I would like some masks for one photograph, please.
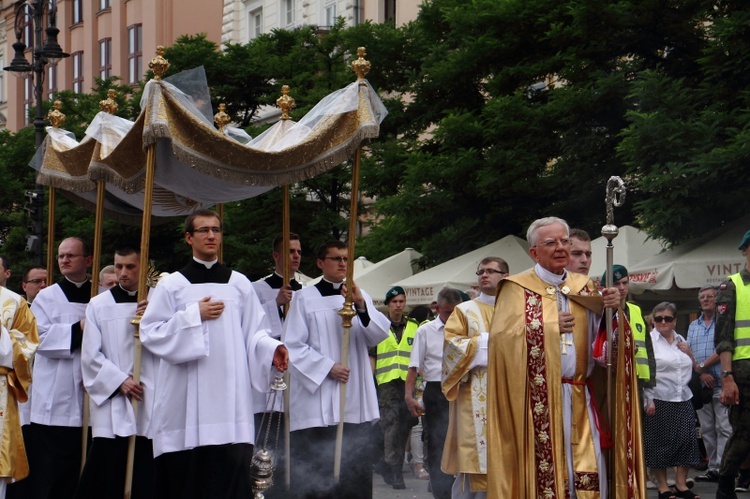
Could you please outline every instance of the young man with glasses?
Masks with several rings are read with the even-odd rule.
[[[155,497],[178,499],[214,497],[252,497],[251,462],[256,437],[252,409],[253,389],[264,391],[271,383],[271,365],[283,372],[288,364],[287,350],[282,343],[270,336],[267,319],[250,281],[243,275],[217,262],[223,232],[220,217],[212,210],[198,210],[185,220],[185,240],[192,250],[192,261],[182,269],[161,279],[152,294],[140,325],[142,345],[161,360],[157,377],[156,400],[153,410],[152,432],[155,461]]]
[[[495,297],[499,282],[509,275],[508,263],[501,258],[492,256],[480,260],[476,272],[480,294],[477,298],[457,305],[445,324],[445,342],[442,363],[442,390],[449,403],[449,423],[442,460],[442,470],[448,474],[457,475],[452,492],[452,498],[486,498],[487,482],[486,449],[486,435],[487,353],[489,330],[494,310]]]
[[[22,279],[22,288],[26,298],[27,304],[31,305],[34,299],[41,290],[47,287],[47,272],[45,267],[39,266],[35,266],[27,269],[24,273]]]
[[[721,389],[720,362],[715,350],[714,340],[715,332],[716,288],[712,286],[704,286],[699,290],[698,297],[701,313],[699,317],[688,326],[687,341],[695,359],[694,370],[699,373],[703,385],[712,390],[713,394],[711,403],[705,403],[701,409],[697,410],[701,429],[701,435],[708,459],[708,467],[704,474],[696,476],[696,481],[711,482],[718,482],[718,472],[726,442],[731,434],[727,408],[720,403]]]
[[[488,497],[544,497],[551,494],[557,497],[607,497],[607,478],[604,453],[601,447],[599,419],[594,407],[589,381],[595,367],[591,346],[597,334],[604,307],[616,308],[619,298],[614,290],[606,288],[600,296],[593,282],[586,276],[566,271],[570,255],[569,229],[565,221],[555,216],[533,221],[527,232],[530,256],[537,262],[532,270],[503,279],[499,286],[488,345],[487,438]],[[631,436],[629,444],[633,453],[622,451],[620,459],[631,459],[631,463],[617,463],[622,474],[638,468],[632,457],[639,455],[640,437]],[[637,417],[638,406],[631,398],[617,397],[612,407],[629,409]],[[575,320],[559,326],[559,312],[571,313]],[[630,476],[616,486],[639,483],[636,476]],[[626,379],[630,386],[636,385],[632,376]],[[624,376],[617,381],[628,387]]]
[[[25,486],[29,488],[28,497],[72,497],[78,481],[82,451],[83,389],[80,354],[85,322],[85,311],[91,296],[91,282],[87,273],[92,261],[90,246],[82,239],[71,237],[63,240],[58,247],[57,261],[63,278],[55,284],[42,289],[34,300],[31,309],[37,321],[40,342],[34,362],[31,396],[30,432],[31,436],[28,452],[31,473]]]
[[[284,326],[283,340],[289,349],[290,363],[291,488],[289,497],[298,497],[307,499],[337,497],[352,499],[368,499],[372,497],[372,451],[369,445],[372,422],[379,418],[378,402],[368,350],[387,338],[390,321],[374,307],[370,297],[353,282],[351,291],[356,314],[352,319],[346,367],[342,364],[342,318],[338,313],[344,307],[345,280],[349,255],[346,243],[335,240],[325,244],[318,250],[316,263],[324,275],[316,285],[302,288],[294,294]],[[333,474],[337,426],[342,417],[344,422],[340,482],[335,484]],[[342,382],[346,389],[344,415],[340,409],[340,395]]]

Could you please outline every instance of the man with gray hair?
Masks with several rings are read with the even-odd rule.
[[[454,480],[453,476],[442,472],[441,465],[444,444],[448,428],[449,416],[449,408],[448,401],[441,391],[441,378],[445,324],[453,312],[455,307],[463,301],[458,291],[452,288],[443,288],[438,295],[436,306],[437,317],[433,320],[423,324],[417,329],[412,348],[406,382],[405,400],[413,416],[424,414],[425,424],[424,428],[427,444],[427,455],[428,469],[433,496],[437,499],[449,499],[451,495],[451,488]],[[422,406],[414,396],[414,389],[418,372],[421,372],[425,383]]]
[[[700,374],[702,385],[712,390],[713,394],[711,403],[705,403],[697,412],[700,423],[702,440],[705,446],[708,459],[708,467],[705,473],[694,478],[698,481],[717,482],[719,475],[719,469],[725,444],[732,431],[729,421],[728,408],[720,403],[721,389],[720,360],[718,355],[715,351],[714,339],[715,331],[716,289],[712,286],[704,286],[699,290],[698,297],[701,311],[701,315],[688,326],[687,341],[694,356],[694,364],[693,369]]]
[[[597,334],[604,307],[616,308],[619,300],[615,290],[605,289],[600,297],[594,284],[586,275],[565,271],[569,263],[571,242],[567,223],[560,218],[548,217],[532,222],[527,234],[531,256],[537,263],[533,269],[500,281],[488,346],[487,435],[488,497],[607,497],[607,479],[602,441],[607,444],[605,429],[591,392],[591,376],[595,367],[591,346]],[[621,458],[632,460],[622,470],[637,470],[638,438],[628,435],[630,448]],[[628,407],[637,417],[638,405],[632,402],[627,403],[618,397],[613,407]],[[631,356],[630,376],[621,381],[632,389],[635,383]],[[561,312],[569,312],[574,318],[560,325],[558,318]],[[636,476],[626,482],[638,487]]]

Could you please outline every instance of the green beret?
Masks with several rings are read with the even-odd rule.
[[[384,303],[387,305],[392,298],[394,298],[399,295],[405,295],[405,292],[403,288],[399,286],[394,286],[387,292],[385,298]]]
[[[463,302],[470,301],[471,301],[471,297],[465,292],[460,290],[457,290]]]
[[[613,267],[613,283],[618,281],[629,276],[627,269],[623,266],[616,263]],[[600,282],[602,286],[606,286],[606,276],[607,274],[605,270],[602,276]]]
[[[738,250],[742,250],[747,247],[750,243],[750,230],[748,230],[744,235],[738,247]]]

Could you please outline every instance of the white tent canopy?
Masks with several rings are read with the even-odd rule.
[[[385,295],[392,285],[393,282],[414,274],[419,271],[417,262],[423,255],[412,248],[407,248],[402,251],[385,259],[364,268],[358,273],[355,272],[354,277],[356,284],[366,291],[372,298],[375,305],[378,306],[384,305],[384,301]]]
[[[650,290],[669,290],[675,286],[682,289],[699,288],[706,285],[719,285],[729,274],[736,273],[744,267],[745,259],[737,249],[738,244],[750,226],[750,216],[746,216],[707,234],[649,259],[643,261],[629,270],[632,291],[639,292]]]
[[[510,272],[514,274],[528,269],[535,264],[528,253],[528,246],[527,242],[513,235],[509,235],[495,242],[448,261],[408,278],[394,283],[404,288],[408,305],[429,304],[436,299],[437,295],[443,287],[452,287],[461,290],[466,290],[477,285],[476,269],[482,259],[489,256],[501,257],[508,263]]]
[[[627,225],[619,228],[619,233],[613,240],[613,263],[625,266],[629,271],[643,261],[661,253],[664,249],[663,245],[656,239],[649,239],[648,233]],[[601,277],[606,267],[606,252],[607,240],[602,236],[591,241],[593,261],[589,273],[592,279]]]

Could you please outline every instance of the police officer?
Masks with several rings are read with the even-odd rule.
[[[717,314],[715,340],[716,352],[720,355],[721,363],[722,388],[721,403],[730,406],[730,422],[733,432],[726,444],[719,473],[717,499],[736,498],[735,488],[735,478],[743,462],[750,453],[750,249],[750,230],[744,234],[738,248],[746,259],[746,266],[737,273],[730,276],[720,285],[716,300]]]
[[[405,489],[405,484],[403,480],[402,471],[406,445],[410,431],[417,421],[411,414],[405,402],[405,382],[407,375],[413,341],[418,325],[415,320],[407,318],[404,314],[406,299],[404,289],[395,285],[387,293],[384,301],[388,309],[388,316],[391,322],[388,338],[382,341],[371,355],[375,354],[375,374],[380,415],[379,425],[383,435],[383,461],[378,468],[384,480],[395,489]]]

